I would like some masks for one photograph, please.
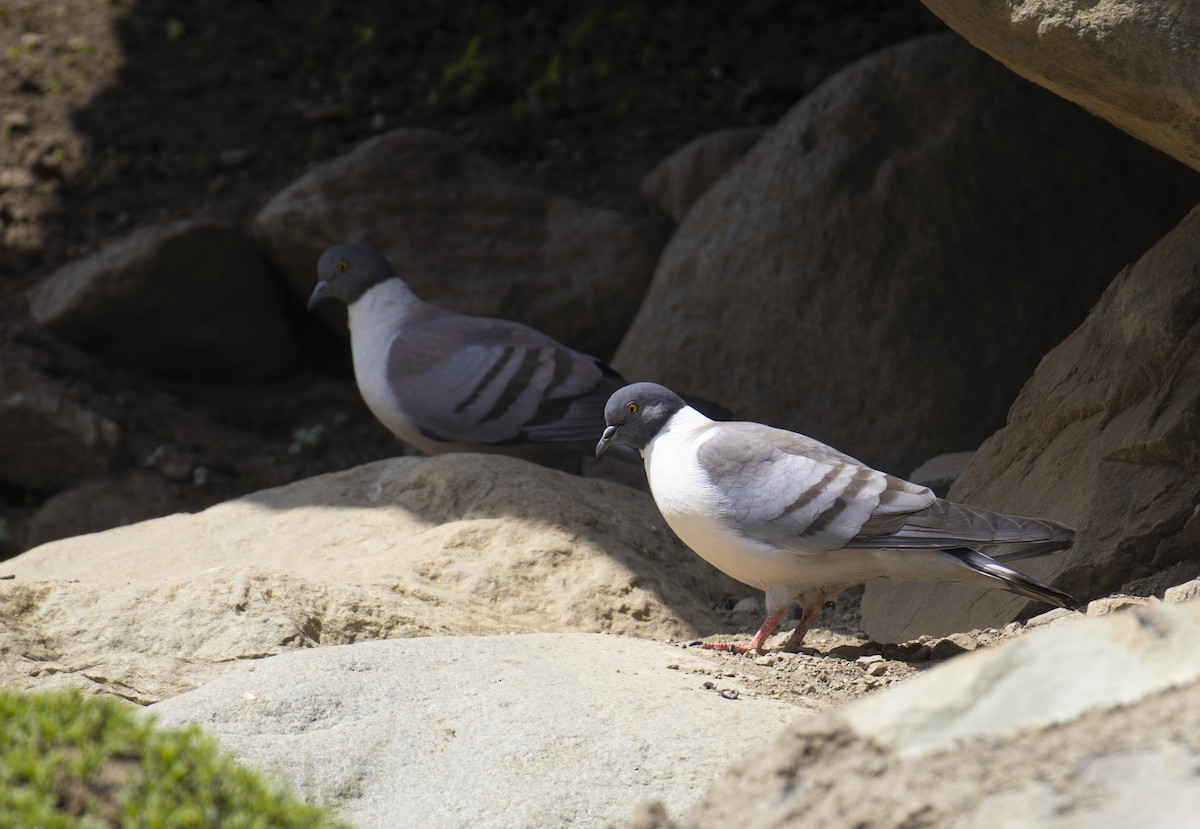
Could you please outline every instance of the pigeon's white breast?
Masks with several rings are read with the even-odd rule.
[[[644,460],[650,489],[660,510],[671,529],[688,546],[712,565],[741,582],[763,589],[774,583],[794,581],[795,567],[788,554],[768,545],[756,543],[730,530],[724,521],[730,510],[725,498],[711,483],[698,461],[697,450],[711,436],[712,421],[688,407],[676,414],[665,429],[648,444],[644,452]]]

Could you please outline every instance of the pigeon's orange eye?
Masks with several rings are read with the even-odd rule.
[[[335,269],[339,272],[346,272],[349,268],[349,262],[345,259],[341,259],[337,264]]]
[[[638,404],[635,402],[631,402],[627,404],[626,409],[629,414],[635,414],[638,412],[639,408]]]

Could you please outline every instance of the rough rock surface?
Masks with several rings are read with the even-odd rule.
[[[114,457],[119,443],[120,431],[117,424],[68,399],[41,387],[11,392],[0,396],[0,440],[4,445],[0,455],[0,483],[38,493],[54,493],[105,472]]]
[[[1088,616],[1026,635],[1003,646],[957,659],[936,673],[916,678],[888,694],[855,702],[839,712],[859,733],[893,749],[900,756],[917,756],[950,749],[958,742],[978,738],[1007,738],[1022,731],[1070,721],[1089,710],[1128,704],[1165,689],[1200,681],[1200,660],[1187,657],[1200,653],[1200,602],[1181,604],[1147,604],[1112,613],[1089,609]]]
[[[661,207],[678,223],[701,196],[723,175],[741,159],[767,130],[754,127],[715,132],[693,140],[664,160],[643,181],[641,187],[642,193]]]
[[[762,698],[729,698],[706,688],[686,669],[707,662],[700,653],[622,637],[591,634],[536,634],[512,636],[433,638],[368,643],[289,654],[249,664],[197,690],[151,707],[148,711],[170,726],[196,722],[244,761],[274,773],[310,798],[334,805],[337,815],[360,829],[435,827],[601,826],[628,813],[629,803],[654,795],[680,811],[695,803],[713,777],[738,758],[758,735],[767,736],[805,714],[802,707]]]
[[[703,829],[736,825],[762,827],[889,826],[952,827],[997,826],[1083,829],[1090,826],[1189,826],[1200,806],[1194,771],[1200,759],[1200,671],[1193,656],[1200,645],[1200,603],[1144,608],[1039,630],[997,649],[965,656],[902,685],[792,726],[784,736],[750,753],[709,789],[703,801],[676,823],[661,805],[642,807],[628,829]]]
[[[604,358],[612,353],[643,295],[669,229],[665,218],[631,216],[550,194],[515,179],[447,135],[431,131],[400,129],[369,140],[348,154],[317,167],[273,197],[255,218],[256,231],[276,268],[284,274],[297,296],[308,297],[314,285],[317,258],[329,245],[349,241],[369,243],[383,252],[421,299],[464,313],[519,320],[585,352]],[[330,309],[324,318],[340,322],[345,312]]]
[[[1020,515],[1039,515],[1062,521],[1079,530],[1075,547],[1060,556],[1020,563],[1023,570],[1087,600],[1119,589],[1123,583],[1196,556],[1200,541],[1200,303],[1200,212],[1198,208],[1138,261],[1120,273],[1082,326],[1044,359],[1012,408],[1007,426],[985,442],[951,492],[952,499]],[[903,640],[916,635],[998,626],[1030,610],[1025,600],[995,591],[984,592],[951,585],[872,582],[863,595],[863,629],[874,638]]]
[[[976,0],[923,0],[924,4],[967,39],[1021,75],[1082,106],[1188,165],[1200,170],[1200,88],[1197,84],[1196,54],[1200,48],[1200,6],[1194,3],[1165,0],[1132,3],[1115,0],[1081,3],[1070,0],[1026,0],[1004,3]]]
[[[902,474],[930,456],[977,445],[1003,424],[1008,408],[1044,353],[1080,323],[1114,273],[1154,244],[1200,197],[1200,179],[1170,159],[1020,78],[948,33],[886,49],[837,74],[803,100],[689,211],[662,256],[649,292],[613,363],[630,378],[650,378],[723,402],[741,417],[801,431],[888,471]]]
[[[459,454],[383,461],[250,495],[192,515],[181,514],[44,545],[3,564],[16,579],[0,581],[0,681],[30,687],[60,684],[103,689],[138,701],[152,701],[193,688],[235,663],[317,644],[340,644],[376,638],[542,631],[604,631],[650,638],[688,638],[717,629],[716,602],[746,590],[717,573],[672,536],[647,495],[609,482],[583,479],[510,458]]]
[[[232,381],[276,376],[293,365],[296,349],[293,334],[284,316],[274,276],[250,239],[232,228],[209,222],[187,220],[146,227],[50,274],[28,293],[32,318],[64,339],[119,365],[141,369],[164,377]]]

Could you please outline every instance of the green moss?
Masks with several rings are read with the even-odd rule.
[[[300,802],[287,791],[232,761],[194,727],[183,730],[161,730],[126,706],[110,699],[86,698],[77,693],[22,694],[0,690],[0,829],[37,826],[41,829],[183,829],[220,826],[224,829],[296,829],[345,827],[332,821],[324,810]]]

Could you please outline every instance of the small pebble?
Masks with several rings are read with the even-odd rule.
[[[755,664],[762,666],[771,666],[775,665],[777,661],[777,657],[771,654],[767,654],[759,657],[755,660]]]
[[[949,638],[936,641],[930,653],[934,659],[946,659],[966,652],[967,650]]]
[[[735,689],[726,688],[720,690],[719,693],[723,698],[733,700],[738,698],[739,692]]]
[[[25,132],[31,129],[32,125],[32,121],[28,113],[21,111],[12,111],[5,115],[3,121],[3,127],[6,132]]]
[[[1060,607],[1027,620],[1025,624],[1026,629],[1034,629],[1045,625],[1052,624],[1075,617],[1076,613],[1066,608]]]
[[[909,659],[912,661],[928,661],[932,656],[932,649],[926,644],[921,644],[909,654]]]
[[[26,189],[32,187],[37,183],[37,178],[26,168],[12,167],[0,169],[0,191]]]
[[[1182,602],[1196,597],[1200,597],[1200,579],[1194,579],[1186,583],[1168,588],[1164,593],[1164,601],[1170,603]]]
[[[1086,612],[1088,616],[1102,616],[1132,607],[1144,606],[1156,602],[1156,599],[1120,595],[1107,597],[1094,600],[1087,605]]]
[[[883,662],[885,658],[881,655],[868,655],[860,657],[855,660],[856,664],[864,667]]]
[[[881,661],[879,662],[870,664],[867,668],[867,672],[870,676],[877,677],[884,675],[888,671],[888,666],[886,662]]]

